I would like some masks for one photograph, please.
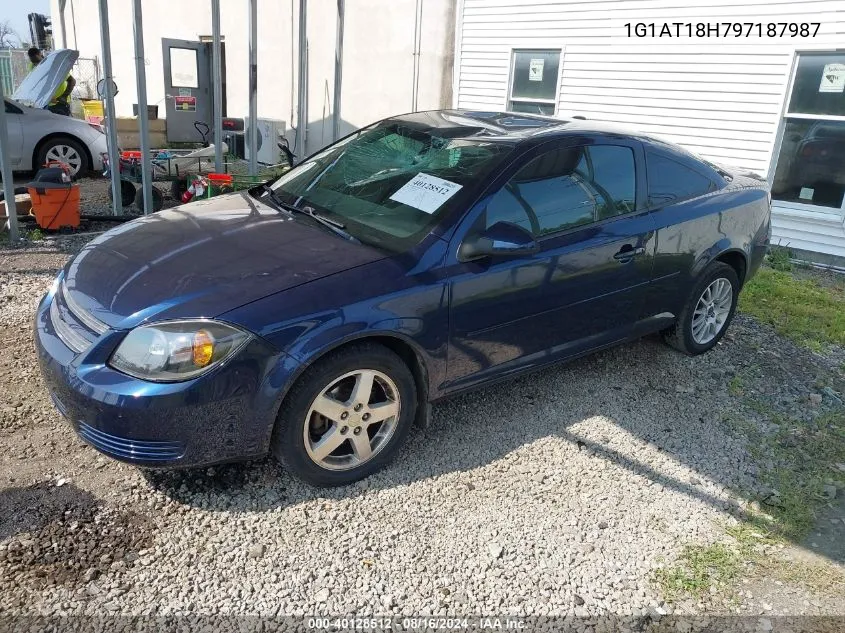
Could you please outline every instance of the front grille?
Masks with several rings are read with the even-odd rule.
[[[76,353],[80,353],[88,349],[97,337],[108,331],[109,327],[80,306],[71,296],[63,280],[59,291],[54,295],[50,307],[50,317],[52,325],[57,335],[67,347]]]
[[[51,323],[58,337],[68,348],[79,354],[90,346],[91,342],[82,335],[62,318],[58,304],[57,296],[54,296],[51,302],[50,309],[50,315]]]
[[[62,298],[66,307],[73,315],[77,319],[85,326],[99,336],[109,330],[109,326],[95,317],[89,312],[82,308],[71,296],[63,279],[61,283],[61,288]]]
[[[147,441],[124,438],[103,432],[81,421],[78,428],[79,436],[86,442],[98,450],[110,455],[132,461],[166,461],[180,459],[185,454],[185,444],[177,441]]]

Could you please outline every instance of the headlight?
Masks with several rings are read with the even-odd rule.
[[[131,376],[155,382],[173,382],[186,380],[198,376],[237,352],[250,338],[249,334],[229,325],[212,321],[174,321],[139,327],[129,333],[114,352],[109,362],[112,367]]]

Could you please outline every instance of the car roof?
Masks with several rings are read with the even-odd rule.
[[[411,113],[390,117],[388,121],[400,122],[406,125],[455,138],[476,139],[487,139],[498,142],[518,144],[541,140],[551,140],[568,136],[621,137],[638,140],[657,149],[701,160],[686,150],[668,141],[612,124],[583,118],[566,119],[514,112],[489,111],[462,109],[446,109]]]

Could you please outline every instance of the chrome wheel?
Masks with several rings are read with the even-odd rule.
[[[83,164],[83,158],[75,148],[69,145],[63,144],[56,144],[49,148],[45,155],[45,162],[52,162],[54,161],[64,163],[70,167],[72,175],[77,175]]]
[[[721,277],[716,279],[705,288],[696,305],[692,320],[692,335],[694,342],[700,345],[705,345],[711,342],[723,329],[729,317],[733,300],[733,289],[731,283],[728,279]]]
[[[340,376],[324,388],[311,404],[303,426],[305,448],[309,457],[318,466],[330,470],[350,470],[368,462],[386,446],[396,430],[401,410],[399,391],[394,381],[385,374],[376,370],[360,369]]]

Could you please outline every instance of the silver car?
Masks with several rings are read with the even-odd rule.
[[[49,161],[61,161],[69,166],[74,176],[83,175],[87,172],[102,170],[103,166],[102,154],[107,151],[106,136],[102,127],[82,120],[52,113],[44,108],[70,69],[78,54],[76,51],[60,50],[50,54],[26,78],[9,100],[5,99],[5,108],[9,137],[9,145],[7,150],[12,170],[17,171],[35,170]]]

